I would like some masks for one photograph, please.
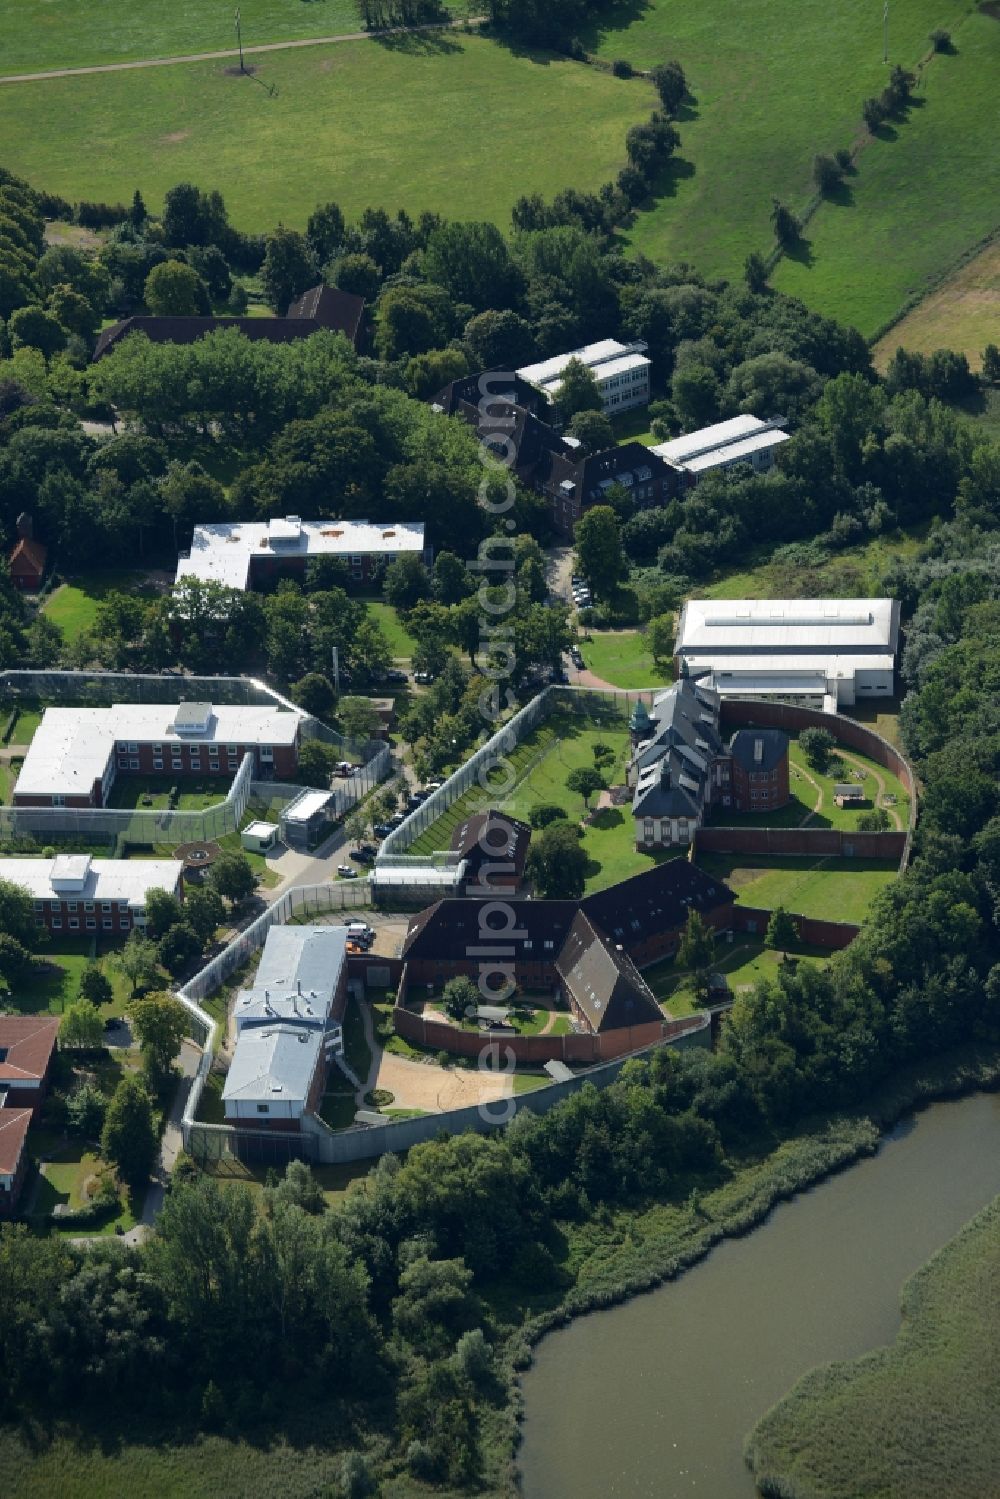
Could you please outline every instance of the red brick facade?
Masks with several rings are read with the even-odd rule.
[[[748,771],[735,757],[731,761],[731,775],[730,782],[733,810],[742,813],[775,810],[784,806],[789,798],[789,763],[787,753],[775,768],[769,771]]]

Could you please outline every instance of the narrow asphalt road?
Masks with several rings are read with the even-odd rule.
[[[0,76],[0,84],[28,83],[70,77],[94,75],[199,62],[239,58],[241,53],[237,47],[197,53],[135,60]],[[466,19],[401,27],[396,27],[244,46],[242,50],[243,57],[287,50],[299,49],[353,41],[372,39],[404,33],[449,29],[481,23],[484,17],[478,16]]]

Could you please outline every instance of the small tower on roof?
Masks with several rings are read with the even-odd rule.
[[[629,728],[633,750],[643,740],[649,737],[653,726],[648,710],[642,700],[638,698],[629,718]]]

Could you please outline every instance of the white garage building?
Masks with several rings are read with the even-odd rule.
[[[900,605],[895,599],[881,598],[852,600],[689,600],[681,611],[675,648],[676,672],[702,679],[722,696],[792,701],[833,711],[861,699],[892,696],[898,646]]]

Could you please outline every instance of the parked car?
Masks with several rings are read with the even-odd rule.
[[[405,819],[405,815],[401,813],[397,813],[388,819],[385,825],[392,832],[401,825]]]
[[[358,940],[368,943],[374,941],[375,935],[374,929],[365,922],[357,919],[352,919],[343,923],[351,940]]]
[[[339,777],[344,778],[349,777],[355,768],[351,762],[341,761],[335,767],[335,774]]]
[[[434,679],[434,674],[426,671],[415,671],[413,674],[413,679],[415,683],[423,685],[430,684]]]
[[[577,646],[572,646],[569,651],[570,657],[574,665],[579,669],[584,669],[585,664],[584,659],[580,650]]]
[[[426,798],[426,793],[415,791],[408,796],[408,804],[411,808],[415,808],[421,805]]]
[[[351,851],[349,855],[350,859],[358,863],[369,863],[373,861],[376,853],[375,849],[367,845],[361,845],[356,849]]]
[[[380,839],[385,838],[393,830],[388,823],[380,823],[375,825],[373,831],[376,837]]]
[[[340,878],[347,879],[358,878],[358,871],[349,864],[342,864],[337,866],[337,873]]]
[[[424,794],[427,796],[440,789],[443,783],[440,781],[434,780],[426,783],[423,789]]]
[[[408,681],[408,673],[404,670],[396,668],[387,670],[384,676],[384,680],[391,683],[404,683]]]

